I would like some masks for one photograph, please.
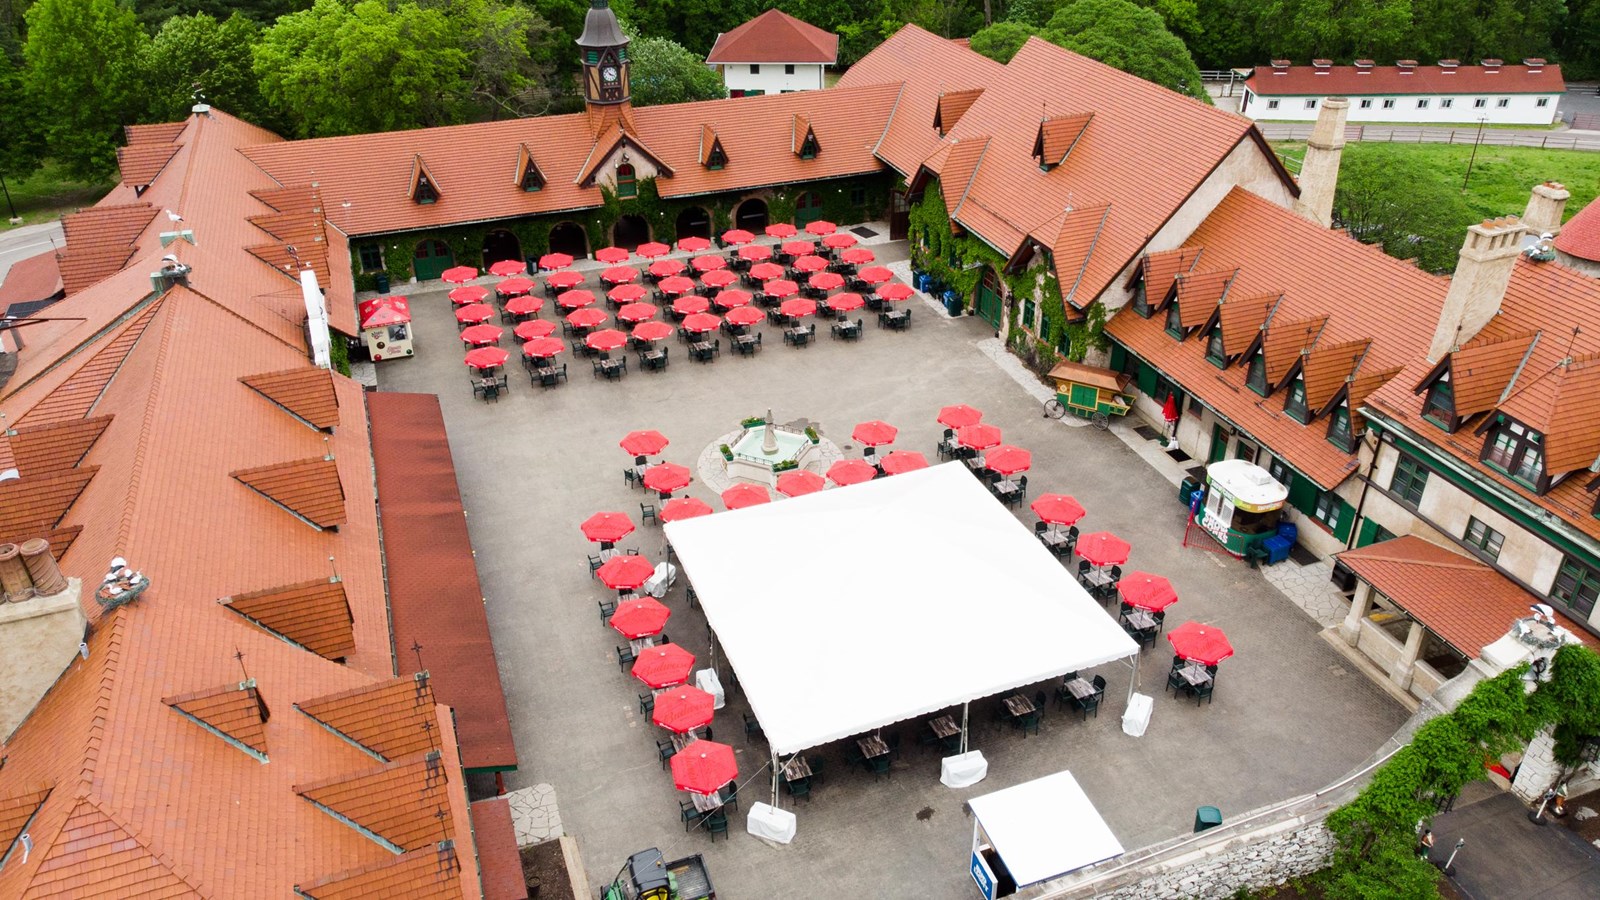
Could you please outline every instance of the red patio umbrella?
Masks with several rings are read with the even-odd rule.
[[[725,268],[728,262],[722,255],[708,254],[694,257],[691,263],[693,268],[698,272],[708,272],[713,270]]]
[[[1131,550],[1130,543],[1109,532],[1100,531],[1081,535],[1075,549],[1081,558],[1096,566],[1119,565],[1126,562]]]
[[[495,262],[489,268],[489,273],[499,277],[505,277],[523,274],[528,270],[525,261],[508,259]]]
[[[713,695],[696,687],[686,685],[665,691],[656,697],[652,713],[652,723],[679,734],[710,724],[713,719],[715,699]]]
[[[739,248],[738,257],[751,262],[763,261],[772,258],[771,246],[750,244]]]
[[[554,333],[557,326],[553,321],[540,319],[519,323],[513,330],[514,335],[521,341],[531,341],[537,338],[547,337]]]
[[[635,525],[625,513],[608,511],[595,513],[581,523],[580,529],[589,541],[596,542],[615,543],[635,531]]]
[[[811,275],[808,279],[808,284],[811,288],[821,291],[830,291],[843,286],[844,281],[843,276],[835,272],[822,271]]]
[[[550,336],[529,339],[523,346],[523,355],[533,359],[547,359],[562,351],[565,347],[561,340]]]
[[[672,307],[675,313],[681,316],[687,316],[705,312],[709,309],[710,301],[706,298],[699,295],[692,294],[679,297],[673,301]]]
[[[546,278],[546,284],[558,291],[574,288],[585,280],[581,273],[570,271],[557,271]]]
[[[859,484],[877,477],[877,471],[871,464],[859,459],[843,459],[832,464],[827,471],[827,478],[837,484],[844,486]]]
[[[1118,589],[1124,601],[1133,606],[1153,612],[1159,612],[1164,610],[1178,599],[1175,590],[1167,578],[1142,571],[1130,571],[1122,576],[1118,583]]]
[[[970,406],[963,404],[956,404],[940,408],[936,421],[950,428],[958,428],[979,423],[982,418],[982,412]]]
[[[648,268],[649,273],[657,278],[663,278],[675,275],[683,271],[687,265],[680,259],[670,258],[668,259],[660,259],[652,263]]]
[[[515,315],[537,315],[542,309],[544,301],[542,297],[525,294],[512,298],[508,301],[505,308],[508,313]]]
[[[1234,650],[1222,630],[1189,620],[1168,633],[1167,638],[1172,644],[1176,654],[1186,659],[1208,665],[1215,665],[1234,655]]]
[[[566,316],[566,321],[572,326],[582,328],[590,328],[598,326],[606,321],[606,313],[602,310],[592,307],[585,307],[573,311]]]
[[[796,469],[781,473],[777,478],[775,488],[778,492],[790,497],[796,497],[825,489],[826,483],[822,476],[808,470]]]
[[[662,688],[682,684],[687,680],[695,662],[694,655],[677,644],[670,643],[647,648],[637,655],[632,671],[634,676],[653,688]]]
[[[456,266],[445,270],[441,274],[440,279],[448,283],[463,284],[479,277],[479,270],[471,266]]]
[[[767,236],[780,239],[794,237],[797,233],[797,229],[793,225],[786,223],[775,223],[765,226],[764,232]]]
[[[1031,452],[1021,448],[1009,445],[1002,445],[985,453],[985,464],[987,468],[1007,476],[1028,470],[1031,466]]]
[[[669,462],[662,462],[646,470],[642,480],[647,489],[668,493],[683,489],[691,482],[691,474],[688,468],[678,464]]]
[[[476,324],[484,322],[495,315],[493,308],[483,303],[477,303],[458,308],[455,312],[455,316],[458,322],[463,323]]]
[[[649,293],[648,289],[641,285],[633,283],[619,285],[607,291],[607,297],[612,301],[619,304],[624,304],[639,301]]]
[[[858,247],[853,247],[843,251],[840,255],[841,261],[854,265],[866,265],[875,261],[875,254],[869,249]]]
[[[657,320],[653,320],[640,323],[632,330],[632,337],[642,341],[656,341],[672,336],[673,330],[670,324]]]
[[[1086,514],[1085,509],[1073,497],[1063,494],[1048,493],[1038,496],[1029,507],[1041,520],[1052,525],[1073,526]]]
[[[495,292],[504,297],[513,297],[529,293],[535,286],[533,280],[518,276],[504,279],[495,286]]]
[[[598,250],[593,257],[600,262],[613,265],[625,262],[631,257],[628,250],[618,247],[609,247]]]
[[[815,255],[802,255],[795,259],[791,266],[797,271],[807,273],[813,273],[822,271],[828,266],[827,260]]]
[[[739,277],[727,269],[718,269],[706,272],[700,277],[702,285],[715,288],[724,288],[734,283]]]
[[[659,310],[654,304],[637,302],[624,305],[616,312],[616,318],[621,321],[636,324],[655,318]]]
[[[561,293],[557,298],[557,305],[564,309],[571,310],[586,307],[596,302],[596,298],[593,292],[583,289],[572,289]]]
[[[628,338],[626,334],[616,329],[603,329],[590,334],[585,337],[585,345],[593,349],[605,353],[616,350],[626,345]]]
[[[696,236],[689,236],[681,239],[677,241],[677,249],[683,252],[696,253],[704,251],[711,247],[711,243],[708,239]]]
[[[653,598],[646,597],[639,599],[620,602],[609,621],[610,626],[630,640],[635,640],[660,633],[672,613],[667,607]]]
[[[816,310],[816,302],[808,298],[792,298],[783,301],[779,308],[781,313],[785,316],[798,318],[815,314]]]
[[[694,290],[695,286],[692,280],[686,277],[676,275],[663,278],[658,282],[658,289],[667,294],[678,295],[690,293]]]
[[[664,256],[671,252],[671,248],[666,244],[658,242],[648,242],[639,245],[634,252],[640,256],[649,259],[653,259]]]
[[[723,491],[720,498],[728,510],[734,510],[767,503],[772,499],[767,489],[763,486],[747,483],[739,483]]]
[[[874,447],[892,443],[897,435],[897,428],[879,420],[870,420],[856,425],[852,432],[852,439],[862,444]]]
[[[722,237],[723,243],[731,245],[738,245],[747,244],[755,240],[755,235],[746,230],[740,229],[732,229],[723,233]]]
[[[632,430],[619,441],[619,446],[632,457],[658,455],[670,442],[668,438],[660,432],[653,430]]]
[[[922,453],[916,451],[896,450],[883,457],[880,462],[882,469],[887,473],[893,475],[924,468],[930,464]]]
[[[469,285],[454,289],[449,292],[448,296],[452,303],[458,306],[481,302],[489,297],[489,288],[479,285]]]
[[[468,352],[465,357],[465,364],[470,367],[482,370],[502,366],[509,357],[509,352],[503,348],[492,347],[480,347]]]
[[[841,250],[855,247],[859,239],[854,235],[847,233],[830,233],[823,237],[822,244],[831,249]]]
[[[783,253],[796,257],[800,257],[808,255],[814,255],[815,249],[815,243],[805,240],[793,240],[782,243],[781,248]]]
[[[687,497],[681,497],[666,501],[659,510],[658,517],[663,524],[712,514],[715,510],[707,504],[697,498]]]
[[[908,285],[896,282],[886,285],[877,291],[879,297],[887,300],[898,301],[907,299],[914,293],[912,288]]]
[[[978,450],[985,450],[999,445],[1002,439],[1001,430],[996,426],[980,423],[976,423],[958,428],[956,438],[957,443],[965,447]]]
[[[621,591],[636,590],[654,575],[655,566],[641,554],[615,554],[603,563],[595,572],[596,577],[609,588]]]
[[[752,301],[752,296],[749,292],[737,289],[726,289],[718,292],[714,299],[715,304],[720,307],[726,309],[746,306]]]
[[[565,253],[554,252],[542,255],[537,262],[540,270],[555,270],[564,269],[573,263],[573,257]]]
[[[741,326],[748,326],[760,323],[766,317],[759,309],[746,305],[742,305],[731,308],[723,318],[731,324]]]
[[[798,293],[799,287],[795,282],[785,279],[774,279],[763,285],[763,292],[772,297],[778,298],[791,297]]]
[[[503,334],[503,330],[496,326],[485,324],[479,324],[465,328],[460,332],[460,336],[464,342],[477,346],[486,346],[496,344]]]
[[[833,222],[819,219],[808,223],[805,227],[806,233],[819,236],[823,236],[832,234],[837,230],[837,226]]]
[[[682,324],[685,331],[693,333],[702,333],[716,330],[721,324],[720,318],[713,314],[702,312],[686,316]]]
[[[601,274],[602,281],[612,285],[620,285],[635,281],[639,276],[639,271],[633,267],[625,266],[614,266],[604,270]]]
[[[752,266],[749,273],[752,278],[765,282],[780,278],[785,274],[783,268],[775,263],[761,262]]]
[[[713,794],[738,777],[738,769],[733,749],[725,744],[703,740],[696,741],[672,757],[671,766],[675,786],[679,789],[701,794]]]
[[[869,284],[874,286],[886,283],[892,280],[893,276],[892,272],[885,266],[870,266],[857,272],[857,278]]]

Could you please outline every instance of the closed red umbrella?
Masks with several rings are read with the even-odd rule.
[[[599,512],[592,515],[581,523],[580,529],[588,540],[595,542],[615,543],[635,531],[635,525],[625,513],[617,512]]]
[[[672,757],[671,768],[675,785],[679,789],[701,794],[713,794],[738,777],[738,769],[733,749],[729,745],[703,740],[695,742]]]
[[[777,478],[775,488],[778,492],[790,497],[795,497],[825,489],[826,483],[822,477],[808,470],[796,469],[781,473]]]
[[[842,292],[829,297],[828,302],[831,309],[840,312],[850,312],[864,307],[865,301],[859,294],[850,292]]]
[[[723,233],[722,239],[725,244],[734,245],[738,245],[747,244],[755,240],[755,235],[746,230],[740,229],[732,229]]]
[[[546,277],[546,284],[556,290],[568,290],[582,284],[585,279],[581,273],[570,271],[558,271]]]
[[[467,327],[461,331],[460,336],[464,342],[477,346],[486,346],[496,344],[504,332],[497,326],[485,324],[480,324]]]
[[[555,270],[564,269],[573,263],[573,257],[567,253],[554,252],[544,254],[539,258],[538,265],[541,270]]]
[[[1158,613],[1164,610],[1179,598],[1169,580],[1164,577],[1141,571],[1130,571],[1122,576],[1118,583],[1118,589],[1124,601],[1135,607]]]
[[[597,331],[586,336],[585,341],[586,346],[603,353],[608,353],[626,345],[628,338],[621,330],[607,328]]]
[[[479,277],[479,269],[469,266],[457,266],[445,270],[441,274],[440,279],[448,283],[463,284]]]
[[[892,280],[894,274],[885,266],[870,266],[859,271],[856,277],[870,285],[877,285],[886,283]]]
[[[693,258],[691,265],[698,272],[708,272],[713,270],[725,268],[728,262],[722,255],[708,254]]]
[[[671,248],[667,244],[658,242],[647,242],[638,246],[634,252],[640,256],[649,259],[653,259],[664,256],[671,252]]]
[[[1052,525],[1074,526],[1087,512],[1073,497],[1062,494],[1047,493],[1039,496],[1029,506],[1041,520]]]
[[[646,597],[619,603],[609,622],[610,626],[631,641],[661,633],[672,612],[664,605],[653,598]]]
[[[749,273],[752,278],[765,282],[780,278],[785,274],[783,268],[775,263],[761,262],[752,266]]]
[[[706,312],[709,308],[710,302],[707,298],[697,295],[691,294],[674,299],[672,306],[674,312],[681,316],[686,316]]]
[[[892,443],[897,435],[897,428],[879,420],[870,420],[856,425],[852,432],[852,439],[864,445],[874,447]]]
[[[632,670],[634,676],[653,688],[662,688],[682,684],[687,680],[696,660],[693,654],[676,644],[670,643],[647,648],[638,654]]]
[[[632,430],[619,441],[619,446],[631,456],[641,456],[658,455],[670,442],[668,438],[657,430]]]
[[[652,713],[652,723],[679,734],[710,724],[714,716],[715,699],[713,695],[696,687],[685,685],[663,692],[656,697]]]
[[[732,510],[768,503],[772,499],[767,489],[763,486],[747,483],[736,484],[722,492],[721,499],[727,509]]]
[[[736,289],[727,289],[718,292],[714,299],[715,304],[720,307],[726,309],[745,306],[751,302],[752,296],[749,292]]]
[[[635,324],[650,320],[657,315],[658,309],[654,304],[638,302],[624,305],[616,312],[616,318],[621,321]]]
[[[1182,624],[1166,634],[1176,654],[1186,659],[1208,665],[1215,665],[1232,656],[1234,651],[1225,634],[1220,629],[1191,621]]]
[[[772,255],[772,251],[770,247],[766,245],[760,245],[750,244],[739,248],[738,255],[741,258],[751,262],[757,262],[770,259]]]
[[[855,235],[841,232],[842,233],[830,233],[823,237],[822,244],[831,249],[841,250],[852,248],[859,242]]]
[[[877,478],[877,471],[872,465],[860,459],[843,459],[830,466],[827,472],[827,478],[837,484],[844,486],[857,484]]]
[[[504,279],[495,286],[495,292],[504,297],[513,297],[526,294],[534,289],[534,282],[530,279],[518,276]]]
[[[596,577],[609,588],[621,591],[629,591],[637,589],[654,576],[655,566],[643,555],[629,553],[614,555],[603,563],[595,572]]]
[[[808,285],[815,290],[828,291],[843,287],[844,279],[839,273],[823,271],[812,275],[808,279]]]
[[[798,293],[799,287],[795,282],[785,279],[774,279],[763,285],[763,292],[772,297],[779,298],[790,297]]]
[[[833,234],[838,229],[834,222],[819,219],[809,223],[804,227],[807,234],[822,236]]]
[[[482,370],[498,367],[504,364],[509,357],[509,352],[503,348],[495,347],[480,347],[467,353],[465,357],[465,364],[470,367]]]
[[[685,331],[693,333],[702,333],[716,330],[721,324],[720,318],[713,314],[701,312],[686,316],[682,324]]]
[[[652,320],[641,323],[633,328],[632,337],[644,341],[657,341],[671,336],[673,332],[672,325],[658,320]]]
[[[697,498],[687,497],[681,497],[666,501],[659,510],[658,517],[663,523],[668,523],[712,514],[715,510],[707,504]]]
[[[1096,566],[1119,565],[1127,561],[1131,548],[1128,542],[1109,532],[1101,531],[1081,535],[1075,549],[1081,558]]]
[[[786,223],[775,223],[765,226],[764,232],[767,236],[780,239],[794,237],[797,233],[797,229],[793,225]]]
[[[550,336],[529,339],[523,346],[523,354],[532,359],[547,359],[562,351],[565,347],[561,340]]]
[[[663,278],[658,283],[658,287],[663,293],[674,295],[688,294],[695,289],[694,281],[686,277],[675,275]]]
[[[742,305],[731,308],[724,317],[726,321],[734,325],[743,326],[748,326],[760,323],[766,317],[759,309],[746,305]]]
[[[1180,415],[1175,393],[1169,393],[1163,407],[1163,419],[1169,425],[1177,422]]]
[[[570,310],[586,307],[596,302],[596,297],[591,291],[580,289],[572,289],[560,294],[557,298],[557,305],[563,309]]]
[[[791,256],[798,257],[809,255],[813,255],[815,251],[815,244],[810,241],[804,240],[793,240],[782,243],[781,248],[782,252]]]
[[[819,272],[827,268],[828,262],[820,256],[810,255],[804,255],[795,259],[791,266],[797,271],[807,273]]]
[[[1003,445],[985,453],[985,464],[987,468],[1007,476],[1028,470],[1031,466],[1031,452],[1015,446]]]
[[[455,316],[458,322],[473,324],[482,323],[495,315],[493,308],[482,302],[461,307],[455,311]]]
[[[783,315],[797,318],[812,315],[816,312],[816,302],[808,298],[793,298],[783,301],[780,305],[780,311]]]
[[[619,304],[624,304],[639,301],[649,293],[648,289],[641,285],[635,283],[619,284],[607,292],[607,297],[612,301]]]
[[[539,338],[547,337],[554,333],[557,326],[553,321],[540,319],[527,321],[519,324],[513,329],[513,333],[518,339],[526,342]]]
[[[627,266],[615,266],[605,269],[601,274],[602,281],[612,285],[618,285],[633,282],[640,276],[637,269]]]
[[[526,294],[509,299],[505,307],[507,312],[514,315],[537,315],[542,309],[544,301],[542,297]]]
[[[839,256],[843,262],[855,265],[865,265],[875,261],[875,254],[869,249],[857,247],[844,250]]]
[[[700,276],[701,284],[708,287],[717,288],[724,288],[738,280],[738,276],[726,268],[706,272]]]
[[[600,262],[612,265],[626,262],[630,257],[629,251],[619,247],[608,247],[597,250],[593,257]]]
[[[704,251],[711,247],[711,242],[706,238],[695,236],[682,238],[677,241],[677,249],[683,252],[696,253]]]
[[[691,482],[691,474],[688,468],[678,464],[669,462],[662,462],[646,470],[642,480],[647,489],[668,493],[685,488]]]
[[[965,447],[978,450],[985,450],[999,445],[1002,440],[1001,430],[995,426],[982,423],[977,423],[957,428],[956,439],[957,443]]]
[[[582,328],[592,328],[606,322],[607,316],[604,311],[591,306],[575,310],[566,316],[566,321],[572,326]]]
[[[648,271],[657,278],[664,278],[683,272],[687,265],[680,259],[673,259],[660,259],[654,262],[649,266]]]
[[[908,285],[896,282],[886,285],[877,291],[879,297],[887,300],[898,301],[908,299],[913,293],[913,289]]]
[[[929,463],[923,454],[916,451],[896,450],[883,457],[880,462],[882,469],[887,473],[893,475],[928,467]]]
[[[447,295],[454,305],[460,306],[481,302],[489,297],[489,288],[479,285],[469,285],[454,289]]]
[[[941,408],[936,421],[950,428],[956,429],[979,423],[982,418],[982,412],[970,406],[963,404],[956,404]]]
[[[508,259],[495,262],[489,268],[489,273],[499,277],[505,277],[523,274],[528,270],[525,261]]]

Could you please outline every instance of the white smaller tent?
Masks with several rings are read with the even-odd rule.
[[[1124,849],[1070,772],[1064,771],[968,800],[975,821],[971,865],[974,879],[985,897],[1006,896],[994,893],[997,877],[983,851],[992,849],[1019,890],[1122,854]]]

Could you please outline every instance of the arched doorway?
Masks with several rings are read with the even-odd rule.
[[[637,248],[641,244],[650,241],[650,229],[648,224],[642,216],[635,214],[629,214],[618,217],[613,229],[613,245],[631,251]]]
[[[974,299],[976,313],[996,328],[1000,327],[1003,310],[1002,293],[1002,281],[993,267],[985,267],[984,273],[976,289]]]
[[[482,265],[485,270],[494,263],[505,260],[522,261],[520,242],[517,237],[508,230],[495,230],[487,233],[484,238],[482,253]]]
[[[548,244],[550,252],[568,254],[577,259],[589,256],[587,233],[579,224],[569,221],[564,221],[554,226],[549,233]]]
[[[454,265],[453,254],[445,242],[435,239],[419,241],[414,247],[413,256],[414,275],[420,281],[436,279],[447,269]]]
[[[689,237],[711,238],[711,221],[709,213],[705,210],[695,205],[684,209],[678,216],[676,222],[676,236],[678,240]]]
[[[820,195],[813,191],[805,191],[796,200],[795,226],[802,229],[811,222],[822,218],[822,200]]]
[[[736,228],[743,229],[759,235],[770,222],[768,206],[764,200],[757,198],[752,198],[744,201],[737,207],[734,220]]]

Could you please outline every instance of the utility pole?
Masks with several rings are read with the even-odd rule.
[[[1478,120],[1478,128],[1469,162],[1463,182],[1462,192],[1464,195],[1467,191],[1478,147],[1481,142],[1482,133],[1487,120],[1487,116],[1480,116]]]
[[[4,194],[9,213],[9,217],[12,224],[18,224],[20,219],[15,210],[3,174],[0,174],[0,193]]]

